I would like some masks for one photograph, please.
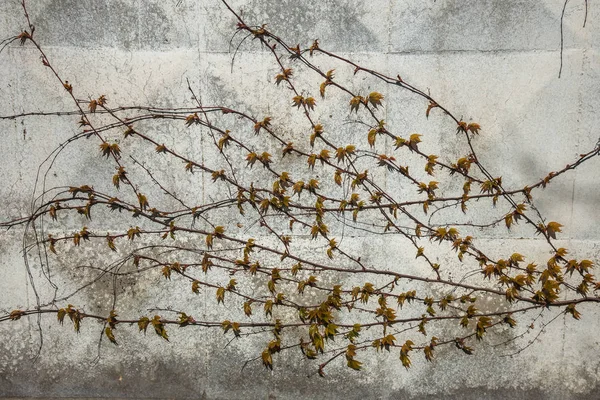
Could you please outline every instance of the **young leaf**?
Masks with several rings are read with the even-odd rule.
[[[105,330],[105,334],[109,341],[116,345],[118,345],[118,344],[114,336],[113,331],[110,327],[106,327]]]
[[[377,92],[373,92],[369,94],[368,99],[369,103],[375,108],[378,106],[382,105],[382,101],[384,98],[384,96],[380,93]]]
[[[554,239],[556,239],[556,232],[560,233],[563,225],[559,224],[561,223],[556,222],[552,221],[554,222],[549,222],[546,226],[546,232],[548,236]]]

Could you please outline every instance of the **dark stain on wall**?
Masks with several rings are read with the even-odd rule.
[[[557,50],[560,42],[560,8],[551,9],[547,4],[525,0],[465,0],[461,1],[415,2],[395,2],[394,17],[391,21],[391,51],[438,51],[461,50]],[[547,35],[549,25],[555,27],[555,35]],[[565,37],[572,36],[567,29]]]
[[[314,39],[319,39],[325,48],[341,51],[383,50],[380,43],[370,27],[366,26],[361,17],[370,9],[368,2],[356,1],[333,1],[329,0],[321,1],[273,0],[254,0],[244,7],[243,17],[247,23],[267,24],[267,28],[293,44],[298,42],[305,46],[310,45]],[[381,20],[387,22],[387,10],[381,10]],[[316,32],[321,33],[318,37]]]
[[[153,47],[158,46],[169,40],[169,31],[173,22],[161,7],[151,2],[138,2],[114,0],[110,1],[78,0],[51,0],[36,13],[33,13],[34,22],[45,45],[84,47],[109,47],[129,50],[149,46]]]

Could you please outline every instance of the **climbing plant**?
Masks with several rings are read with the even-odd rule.
[[[45,69],[53,79],[48,85],[60,86],[75,108],[45,114],[37,112],[6,116],[1,119],[64,116],[78,125],[78,132],[54,150],[40,167],[30,214],[1,223],[2,228],[24,229],[24,260],[37,301],[34,307],[7,312],[0,321],[13,321],[35,315],[73,326],[75,331],[99,329],[102,346],[128,346],[121,333],[129,329],[157,335],[167,341],[176,326],[195,336],[199,330],[214,331],[241,342],[255,335],[264,345],[254,359],[270,370],[277,367],[277,354],[284,351],[312,360],[321,376],[332,362],[360,371],[364,359],[380,352],[393,352],[407,370],[416,356],[432,362],[439,348],[449,347],[470,355],[490,331],[508,332],[509,341],[544,326],[534,324],[544,312],[580,319],[579,304],[599,302],[600,284],[593,274],[594,260],[572,257],[568,249],[558,245],[563,226],[560,221],[547,220],[534,203],[547,186],[587,162],[598,161],[599,145],[579,155],[571,163],[517,188],[485,164],[479,147],[487,131],[476,121],[464,120],[431,95],[395,73],[391,75],[332,52],[317,40],[307,46],[286,42],[264,25],[252,25],[224,1],[223,5],[236,19],[231,62],[244,65],[243,45],[269,55],[273,69],[269,88],[254,87],[247,99],[248,106],[206,105],[190,81],[186,89],[191,98],[187,108],[158,107],[136,104],[114,104],[102,90],[88,97],[63,75],[39,43],[24,0],[25,30],[3,42],[3,49],[12,44],[36,48],[40,62],[25,68]],[[70,154],[76,143],[106,166],[66,187],[48,184],[57,158]],[[386,112],[391,93],[400,93],[443,132],[405,132]],[[535,239],[536,249],[509,249],[479,238],[513,230]],[[122,282],[134,287],[150,281],[167,296],[146,299],[147,313],[133,307]],[[109,286],[112,298],[108,307],[73,302],[81,292],[100,285]],[[64,290],[55,278],[57,268],[89,271],[85,274],[72,273]],[[185,309],[173,308],[169,301],[183,293],[194,295]],[[442,151],[433,136],[451,137],[452,149]],[[45,298],[39,291],[41,281],[52,289]],[[217,311],[201,316],[196,313],[202,306]],[[41,278],[34,279],[33,269],[40,270]]]

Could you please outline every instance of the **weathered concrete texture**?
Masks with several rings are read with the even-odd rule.
[[[568,399],[573,398],[592,399],[597,397],[597,359],[589,356],[598,346],[598,336],[590,333],[598,330],[599,312],[594,306],[580,309],[584,316],[581,322],[573,325],[570,317],[561,317],[523,352],[510,356],[536,337],[533,331],[520,340],[497,346],[525,330],[525,325],[516,331],[506,328],[489,334],[474,356],[462,355],[453,348],[441,348],[432,365],[416,357],[410,371],[406,371],[398,364],[396,354],[384,354],[364,359],[365,372],[349,374],[341,365],[333,365],[326,380],[316,379],[313,364],[305,360],[299,361],[294,353],[283,354],[276,359],[277,367],[271,374],[255,362],[242,369],[243,362],[252,358],[262,343],[261,338],[232,341],[220,333],[193,328],[170,329],[171,344],[152,334],[143,335],[134,327],[121,327],[116,331],[121,345],[97,347],[97,324],[91,321],[84,321],[82,332],[77,336],[67,322],[61,327],[52,319],[42,319],[45,343],[42,355],[34,364],[29,358],[38,342],[35,321],[23,319],[13,324],[2,326],[2,335],[10,344],[2,354],[2,392],[4,396],[46,397],[50,394],[68,397],[138,397],[141,393],[154,398],[195,398],[216,399],[261,398],[291,399],[297,397],[330,399],[363,397],[394,399],[427,398],[433,399],[476,398]],[[175,309],[182,307],[195,315],[210,319],[226,313],[233,318],[241,317],[241,306],[228,300],[227,306],[213,304],[211,291],[203,291],[200,296],[192,295],[187,283],[177,279],[166,281],[156,269],[135,281],[123,277],[116,285],[122,304],[131,304],[128,312],[144,314],[145,310],[136,306],[167,303]],[[76,269],[77,260],[88,263],[88,257],[79,250],[70,250],[53,268],[53,280],[62,284],[59,296],[69,289],[69,281],[81,278],[90,279],[96,274]],[[79,304],[85,300],[88,312],[99,312],[110,305],[112,283],[101,281],[70,300]],[[403,268],[415,268],[411,254],[389,246],[381,238],[368,244],[384,250],[364,262],[385,265],[397,264]],[[498,255],[507,249],[514,249],[533,256],[539,245],[528,240],[477,241],[481,247],[495,249]],[[576,257],[591,257],[600,251],[600,243],[587,241],[568,243]],[[19,267],[17,277],[8,278],[19,293],[30,292],[23,287],[27,279]],[[346,238],[348,246],[363,254],[364,238]],[[435,260],[444,265],[455,255],[441,251]],[[9,293],[18,308],[27,301]],[[554,313],[549,313],[540,323],[550,320]],[[15,242],[15,238],[4,236],[3,241]],[[490,311],[501,305],[489,303]],[[307,246],[309,241],[301,242],[297,246]],[[457,270],[457,278],[466,272]],[[443,331],[434,330],[441,336]],[[426,288],[416,287],[420,292]]]
[[[500,2],[492,0],[469,0],[458,2],[394,2],[392,12],[395,18],[392,18],[390,48],[391,52],[406,52],[421,51],[428,52],[451,51],[519,51],[556,50],[560,37],[560,14],[562,10],[558,1],[548,0],[533,2],[522,0],[509,0]],[[583,24],[584,11],[582,3],[571,6],[566,14],[566,36],[570,39],[578,34],[572,32]]]
[[[322,47],[426,90],[463,120],[480,122],[484,130],[473,142],[483,161],[509,188],[520,188],[573,161],[579,153],[592,149],[599,137],[600,113],[600,7],[591,1],[584,29],[584,1],[570,0],[565,11],[563,73],[559,81],[561,0],[317,1],[234,0],[229,3],[251,24],[263,24],[292,44],[306,46],[318,38]],[[266,343],[263,335],[232,341],[220,331],[191,328],[169,329],[170,344],[153,334],[144,335],[134,326],[118,326],[118,347],[99,342],[101,325],[85,319],[80,335],[66,322],[62,327],[52,318],[26,318],[0,326],[0,398],[80,398],[321,399],[596,399],[600,397],[600,311],[597,306],[581,306],[582,321],[561,316],[538,337],[524,325],[491,332],[470,358],[451,347],[443,348],[431,364],[416,356],[409,372],[400,365],[397,352],[361,358],[365,370],[356,374],[340,362],[327,369],[327,379],[315,377],[315,364],[292,352],[275,355],[275,371],[268,372],[255,360],[242,369],[244,362],[259,355]],[[71,82],[79,99],[107,96],[112,106],[137,104],[160,107],[191,107],[187,80],[205,104],[230,106],[260,118],[270,114],[284,138],[311,152],[306,139],[310,130],[303,116],[290,106],[289,93],[272,83],[279,70],[266,50],[248,38],[236,51],[235,19],[218,0],[29,0],[29,9],[39,42],[60,74]],[[58,300],[75,293],[83,281],[91,284],[68,299],[90,312],[109,313],[115,292],[130,316],[147,315],[151,306],[184,309],[207,320],[244,319],[240,300],[215,305],[214,292],[191,293],[188,281],[164,279],[158,269],[113,280],[89,267],[105,267],[133,248],[123,241],[109,257],[95,243],[72,249],[61,247],[50,268],[32,264],[30,271],[40,298],[51,299],[55,291],[44,277],[49,274],[58,287]],[[0,221],[29,213],[38,167],[55,148],[77,132],[76,117],[53,116],[0,121]],[[435,109],[425,118],[426,101],[379,84],[375,79],[317,55],[312,59],[361,94],[377,90],[385,95],[385,110],[378,111],[392,133],[405,137],[415,132],[423,134],[422,150],[451,163],[467,154],[469,148],[455,133],[455,126]],[[600,238],[598,158],[533,194],[541,213],[566,225],[557,245],[568,247],[573,257],[600,260]],[[0,56],[0,116],[29,111],[74,110],[74,106],[33,48],[12,44]],[[148,164],[167,189],[191,203],[219,199],[227,188],[204,173],[189,174],[151,149],[125,139],[116,131],[107,138],[119,141],[122,150]],[[46,183],[47,187],[92,184],[99,190],[110,190],[114,166],[99,154],[95,141],[76,141],[57,159]],[[31,231],[0,232],[0,311],[35,307],[35,296],[21,253],[23,240],[31,242]],[[371,265],[413,272],[426,271],[424,260],[414,260],[414,248],[331,221],[331,233],[344,236],[343,245]],[[315,115],[326,127],[329,138],[367,146],[367,130],[357,114],[349,113],[346,97],[332,90],[321,100],[317,89],[322,79],[297,66],[295,75],[307,93],[319,99]],[[201,128],[152,120],[137,125],[158,142],[203,161],[211,168],[229,168]],[[472,230],[479,246],[499,258],[508,251],[521,252],[543,264],[549,255],[529,226],[517,226],[511,229]],[[76,230],[85,224],[100,232],[132,227],[132,221],[117,213],[100,212],[93,221],[61,215],[52,229]],[[25,25],[18,0],[0,1],[0,38],[18,34]],[[495,209],[483,202],[471,204],[472,214],[464,216],[454,208],[431,218],[457,217],[457,222],[483,222],[504,215],[506,203]],[[223,124],[266,152],[278,153],[278,147],[253,134],[252,126],[223,116]],[[447,276],[460,280],[474,267],[457,263],[455,252],[427,244],[435,262],[457,266]],[[252,235],[270,243],[259,225],[237,226],[237,213],[228,211],[214,217],[232,233]],[[372,169],[372,174],[400,199],[415,197],[391,172]],[[163,207],[180,207],[139,170],[130,172]],[[316,250],[308,235],[297,234],[292,245],[297,254],[326,258],[322,247]],[[243,150],[229,149],[241,160],[231,167],[238,176],[265,182],[259,171],[247,169]],[[281,165],[299,176],[320,177],[324,169],[301,170],[287,157]],[[258,293],[266,291],[263,281],[241,277],[240,283]],[[393,143],[381,137],[375,150],[392,154]],[[32,360],[38,348],[41,326],[45,343],[39,358]],[[535,323],[539,326],[556,316],[550,310]],[[485,307],[494,310],[503,305],[484,299]],[[323,275],[318,279],[333,285],[335,278]],[[273,313],[281,319],[294,317],[278,310]],[[414,173],[428,180],[419,163]],[[323,191],[332,190],[333,183],[323,182]],[[462,192],[462,183],[446,189]],[[427,293],[438,289],[415,285]],[[180,238],[183,245],[198,238]],[[407,316],[422,311],[405,309]]]

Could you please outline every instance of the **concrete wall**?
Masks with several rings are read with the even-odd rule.
[[[484,128],[475,145],[491,171],[513,187],[521,187],[574,160],[579,153],[593,149],[599,137],[600,108],[600,10],[592,0],[584,29],[584,0],[571,0],[565,10],[562,78],[558,79],[562,0],[369,0],[233,0],[229,3],[250,23],[264,24],[291,43],[309,44],[317,37],[323,47],[405,80],[425,90],[466,121],[475,120]],[[397,354],[370,355],[361,374],[334,365],[325,380],[314,376],[314,365],[294,354],[281,354],[272,373],[256,362],[241,370],[244,361],[260,353],[264,342],[251,339],[231,343],[220,331],[171,329],[170,344],[153,335],[139,336],[136,327],[119,329],[119,348],[103,342],[99,351],[100,326],[88,320],[79,335],[43,316],[44,344],[39,358],[32,362],[40,341],[36,317],[0,324],[0,397],[32,397],[197,398],[208,399],[259,398],[270,399],[313,398],[595,399],[600,397],[600,311],[597,306],[581,306],[582,321],[561,317],[537,337],[541,324],[508,347],[492,345],[523,333],[523,329],[491,335],[471,357],[452,351],[440,355],[432,365],[417,359],[409,372],[400,365]],[[281,111],[280,125],[296,124],[286,96],[271,83],[277,70],[270,55],[250,40],[240,48],[232,68],[230,41],[236,21],[218,0],[40,0],[27,2],[38,40],[59,73],[71,82],[79,99],[106,94],[112,106],[136,104],[172,107],[191,107],[186,77],[207,104],[223,104],[261,116]],[[75,117],[32,117],[0,121],[0,221],[29,213],[37,167],[54,148],[78,131]],[[560,243],[579,256],[598,261],[600,252],[598,159],[564,176],[539,194],[537,205],[549,219],[566,225]],[[19,47],[15,42],[0,54],[0,116],[29,111],[72,110],[73,104],[42,64],[33,46]],[[464,153],[455,144],[454,127],[438,118],[424,119],[425,103],[361,77],[353,84],[362,90],[381,90],[386,96],[385,121],[403,135],[418,131],[426,137],[432,153],[443,154],[449,161]],[[191,307],[199,315],[217,320],[230,310],[214,304],[213,294],[169,293],[157,276],[118,282],[121,298],[135,316],[152,307]],[[36,306],[21,252],[23,230],[0,231],[0,306],[3,311]],[[96,143],[79,142],[56,161],[47,186],[78,185],[94,182],[100,188],[114,171],[98,153]],[[53,279],[59,287],[58,298],[68,294],[90,275],[77,267],[102,254],[92,244],[83,249],[63,251],[53,262]],[[517,247],[543,259],[548,255],[533,235],[500,230],[477,233],[484,247],[497,250]],[[398,256],[400,247],[360,234],[346,239],[348,246],[364,250],[368,262],[413,261],[413,254]],[[155,172],[180,193],[209,198],[219,194],[209,187],[210,177],[171,176],[167,164],[157,164]],[[165,142],[199,156],[208,150],[182,128],[164,124],[147,124],[148,131]],[[109,280],[100,282],[68,300],[91,311],[110,311],[113,287]],[[0,1],[0,39],[26,28],[18,0]],[[39,265],[32,261],[31,272],[44,302],[54,296],[53,288],[44,281]],[[111,229],[117,221],[108,216],[94,223],[97,230]],[[82,221],[75,218],[60,221],[67,230],[81,227]],[[130,144],[129,151],[143,159],[152,156]],[[352,80],[352,72],[339,67],[338,73]],[[354,118],[344,107],[341,123]],[[337,106],[324,104],[326,114]],[[439,259],[455,257],[440,251]]]

